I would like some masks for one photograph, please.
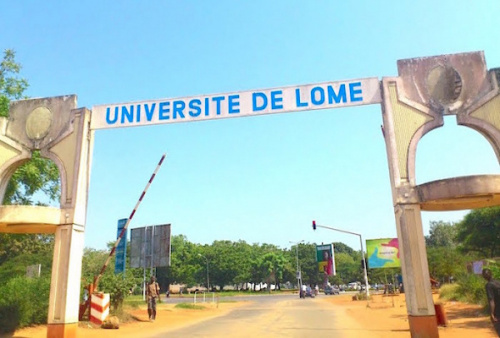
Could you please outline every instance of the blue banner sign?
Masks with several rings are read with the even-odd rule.
[[[361,79],[268,89],[180,98],[164,99],[127,103],[99,105],[92,108],[91,129],[100,129],[196,121],[222,118],[226,118],[322,109],[381,103],[380,85],[378,78]]]
[[[116,249],[115,266],[115,274],[124,273],[125,271],[126,253],[127,235],[127,231],[126,231],[123,236],[118,245]],[[117,233],[117,238],[118,238],[126,224],[128,219],[126,218],[118,220]]]

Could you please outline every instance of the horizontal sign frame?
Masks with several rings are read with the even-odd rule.
[[[172,98],[124,103],[98,105],[92,107],[91,129],[103,129],[138,126],[209,120],[213,119],[254,116],[260,115],[346,107],[381,103],[380,83],[377,77],[293,86],[218,94],[204,95],[179,98]]]

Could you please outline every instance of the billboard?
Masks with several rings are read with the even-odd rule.
[[[399,247],[398,238],[386,238],[382,239],[378,239],[366,240],[366,244],[368,260],[368,266],[370,269],[375,268],[386,268],[399,267],[401,266],[400,261]]]
[[[125,231],[124,235],[120,241],[116,249],[115,268],[115,274],[124,273],[125,271],[126,253],[127,235],[127,231]],[[120,235],[128,220],[127,218],[118,220],[117,229],[117,240]]]
[[[324,245],[316,245],[316,259],[318,263],[318,271],[325,274],[330,276],[332,275],[336,275],[334,256],[334,251],[333,244],[328,244]]]
[[[131,229],[131,249],[130,266],[134,268],[148,268],[170,266],[171,231],[171,224],[165,224],[163,225],[148,226],[140,228]]]

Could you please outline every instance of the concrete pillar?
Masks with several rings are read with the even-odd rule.
[[[61,191],[60,208],[33,206],[0,206],[0,232],[15,233],[55,233],[55,246],[54,250],[49,305],[47,337],[75,337],[77,333],[80,294],[81,266],[84,244],[84,231],[86,219],[88,189],[93,141],[93,134],[90,130],[90,111],[84,108],[76,109],[76,95],[18,101],[11,103],[8,120],[0,117],[0,195],[4,195],[7,182],[18,166],[28,160],[33,150],[39,150],[43,157],[52,159],[59,169],[61,181]]]
[[[431,291],[426,250],[421,218],[421,210],[455,210],[494,205],[499,199],[500,185],[495,177],[483,176],[449,179],[426,183],[421,186],[416,186],[415,169],[415,160],[418,141],[428,132],[444,124],[443,115],[457,115],[458,123],[469,126],[479,131],[489,140],[499,157],[500,151],[500,123],[498,117],[498,109],[500,101],[498,86],[494,76],[488,77],[483,52],[468,53],[402,60],[398,61],[398,78],[386,78],[382,80],[383,108],[383,129],[386,146],[396,222],[399,241],[403,279],[407,303],[408,318],[412,337],[438,337],[439,333]]]
[[[393,200],[399,243],[403,279],[407,304],[408,317],[412,337],[435,337],[439,336],[431,292],[425,244],[423,233],[418,195],[415,188],[414,170],[409,149],[412,145],[416,147],[416,142],[412,142],[415,135],[423,135],[423,128],[429,130],[438,126],[442,125],[442,120],[433,116],[429,109],[411,106],[401,100],[401,89],[402,85],[400,79],[383,79],[383,86],[384,103],[383,107],[384,133],[386,143],[393,196]]]
[[[46,149],[43,154],[49,157],[57,158],[65,170],[66,184],[61,197],[61,206],[65,206],[67,211],[66,218],[66,223],[59,226],[56,231],[49,306],[47,337],[75,337],[78,323],[78,316],[80,295],[81,268],[84,245],[84,230],[86,218],[88,185],[92,144],[92,135],[89,129],[90,113],[87,109],[72,110],[73,117],[72,121],[73,131],[55,145]]]
[[[80,291],[80,281],[82,261],[82,257],[84,245],[84,228],[80,225],[72,224],[58,226],[55,235],[55,243],[53,259],[49,307],[47,337],[76,337],[76,333],[78,325],[78,318]]]
[[[412,337],[439,337],[431,289],[424,235],[422,229],[421,212],[419,204],[405,204],[396,206],[395,211],[400,252],[401,263],[406,299],[410,329]]]

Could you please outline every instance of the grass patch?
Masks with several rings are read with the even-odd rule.
[[[439,298],[444,300],[451,301],[457,301],[458,299],[458,291],[460,286],[457,284],[444,284],[446,285],[442,285],[439,289]]]
[[[226,299],[219,299],[219,301],[217,302],[222,303],[237,303],[237,301],[225,298]]]
[[[367,300],[367,295],[365,294],[367,293],[358,293],[354,295],[353,294],[352,299],[353,301],[366,300]],[[369,299],[371,299],[371,297],[368,298]]]
[[[124,304],[125,305],[130,308],[135,309],[139,308],[142,305],[146,305],[146,302],[141,299],[142,300],[139,300],[125,301]]]
[[[485,282],[481,277],[469,274],[459,277],[457,283],[442,285],[439,291],[440,297],[445,300],[456,301],[471,304],[476,304],[481,305],[486,309],[488,305],[484,286]]]
[[[205,306],[198,305],[191,303],[179,303],[175,305],[175,308],[186,309],[201,310],[205,309]]]
[[[226,291],[218,292],[217,291],[216,296],[222,297],[243,296],[253,296],[272,295],[289,293],[291,292],[279,291],[281,290],[276,290],[269,292],[264,290],[262,291],[242,290],[240,291]]]

